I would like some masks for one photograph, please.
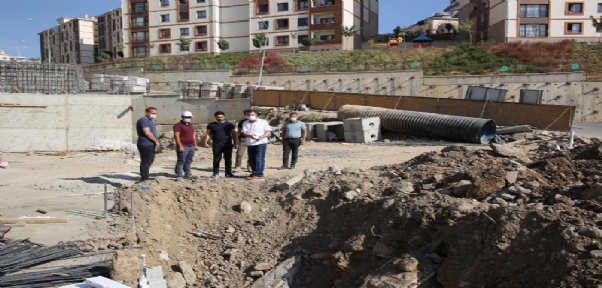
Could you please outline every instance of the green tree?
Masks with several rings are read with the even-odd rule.
[[[111,55],[105,52],[101,52],[96,58],[97,61],[102,62],[106,62],[110,60],[111,60]]]
[[[117,55],[123,59],[124,58],[124,54],[125,46],[123,43],[118,43],[116,46],[117,51]]]
[[[400,37],[402,33],[405,30],[399,26],[397,26],[393,31],[393,33],[396,38]]]
[[[180,51],[188,51],[190,54],[190,46],[192,42],[190,39],[188,39],[180,37],[177,42],[176,45],[180,47]]]
[[[220,39],[217,43],[218,48],[223,51],[225,51],[229,49],[229,42],[224,39]]]
[[[306,37],[308,38],[304,38],[301,40],[301,44],[306,47],[308,47],[307,48],[309,52],[310,47],[315,44],[315,39],[310,37]]]
[[[473,24],[472,20],[465,20],[467,21],[463,21],[458,24],[458,28],[460,31],[464,31],[468,33],[470,43],[474,42],[473,41],[472,39],[473,29]]]
[[[265,44],[267,37],[266,33],[262,32],[260,33],[254,34],[253,38],[252,39],[253,46],[257,48],[262,48],[260,47],[265,46]]]
[[[590,16],[590,18],[592,21],[592,25],[596,30],[599,34],[600,32],[600,37],[599,42],[602,42],[602,16],[600,16],[600,19],[596,19],[594,16]]]
[[[350,26],[350,27],[342,25],[341,28],[341,34],[346,40],[346,42],[349,42],[349,39],[354,36],[354,35],[360,31],[358,28],[357,30],[355,26]],[[346,43],[345,47],[349,47],[349,43]]]

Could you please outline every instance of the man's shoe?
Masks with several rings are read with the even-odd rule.
[[[225,176],[227,178],[235,178],[235,175],[231,173],[226,173]]]
[[[184,181],[183,177],[176,177],[175,181],[178,182],[184,182]]]
[[[289,169],[295,169],[295,164],[292,164]]]
[[[214,179],[220,178],[219,175],[220,174],[215,174],[215,173],[210,176],[210,177]]]
[[[282,166],[278,169],[281,170],[283,170],[290,169],[286,166]]]
[[[251,177],[248,179],[252,181],[255,180],[263,180],[266,178],[258,176],[255,175]]]
[[[185,174],[183,178],[185,179],[189,179],[192,178],[192,174],[186,174],[186,176]]]
[[[253,174],[251,174],[245,178],[249,179],[247,180],[252,180],[250,179],[256,176]]]

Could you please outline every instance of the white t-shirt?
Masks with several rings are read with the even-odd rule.
[[[272,129],[268,122],[262,119],[258,119],[252,123],[247,120],[243,124],[242,132],[247,133],[259,137],[263,135],[266,131],[272,131]],[[254,146],[262,144],[266,144],[270,141],[267,137],[260,140],[254,139],[250,137],[245,137],[245,146]]]

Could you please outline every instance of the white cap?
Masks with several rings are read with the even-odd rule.
[[[183,111],[182,114],[183,117],[191,117],[193,116],[191,112],[189,111]]]

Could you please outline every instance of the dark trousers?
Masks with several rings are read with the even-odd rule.
[[[258,144],[260,145],[247,146],[249,165],[251,166],[253,175],[260,177],[264,177],[265,161],[265,157],[267,148],[267,144]]]
[[[233,144],[229,143],[212,143],[213,161],[213,174],[219,174],[219,166],[223,155],[224,160],[225,164],[225,173],[228,174],[232,173],[232,158]]]
[[[296,165],[298,158],[298,154],[299,148],[301,144],[301,138],[285,138],[283,142],[283,165],[284,167],[288,167],[290,154],[292,153],[291,165]]]
[[[149,179],[149,174],[150,168],[154,161],[155,157],[155,146],[143,146],[139,145],[137,146],[139,151],[141,160],[140,165],[140,171],[141,181],[144,181]]]

